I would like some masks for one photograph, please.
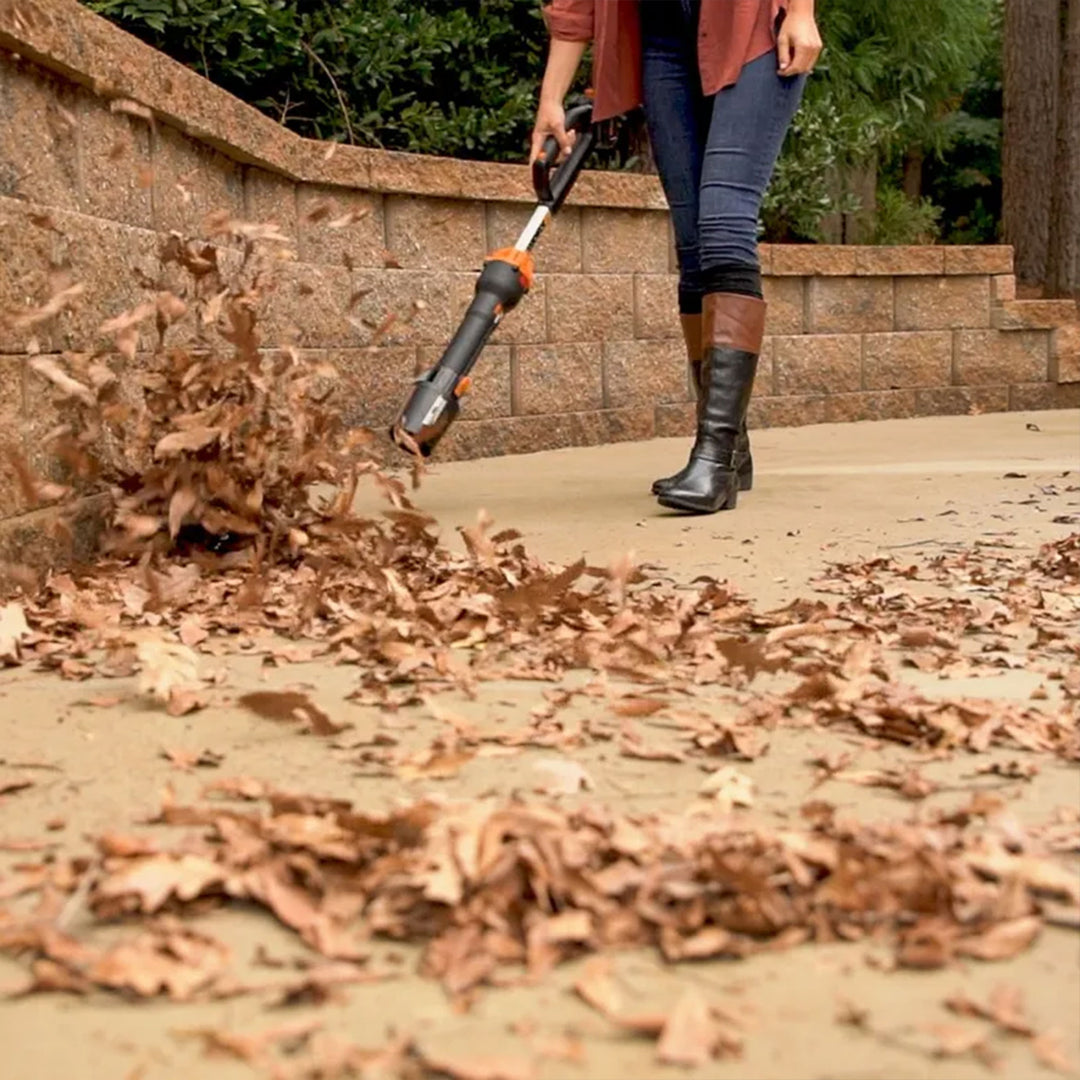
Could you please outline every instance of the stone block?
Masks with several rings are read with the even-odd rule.
[[[412,344],[445,347],[457,326],[463,307],[463,298],[475,279],[474,275],[436,271],[424,273],[401,270],[370,270],[348,276],[348,290],[344,304],[352,325],[358,328],[361,338],[358,344],[371,344],[391,345]],[[385,329],[380,336],[375,332],[381,327]]]
[[[373,331],[386,317],[387,309],[368,315],[374,305],[350,309],[349,301],[354,292],[354,278],[342,267],[318,266],[300,263],[282,265],[273,281],[264,291],[258,306],[259,324],[263,345],[277,347],[287,344],[306,349],[358,347],[374,344],[383,346],[411,342],[411,337],[395,325],[395,333],[376,338]]]
[[[581,213],[580,208],[563,206],[557,215],[549,220],[534,250],[538,278],[550,273],[579,273],[582,268],[582,246]],[[533,207],[510,203],[488,203],[486,207],[486,247],[490,251],[513,246],[533,211]]]
[[[867,246],[855,247],[855,274],[871,276],[940,275],[944,268],[944,248],[926,245],[916,246]]]
[[[519,345],[514,347],[512,362],[512,390],[513,412],[515,416],[598,410],[603,409],[603,363],[602,346],[592,343],[562,343],[545,345]]]
[[[903,278],[896,280],[896,325],[898,330],[942,330],[964,328],[982,328],[990,325],[990,289],[988,276],[975,275]]]
[[[893,330],[893,278],[816,277],[808,282],[809,298],[809,322],[807,328],[811,333],[869,333]]]
[[[669,228],[668,215],[662,212],[615,209],[583,208],[581,221],[584,271],[588,273],[665,273],[669,266]]]
[[[453,199],[438,199],[391,195],[385,199],[386,236],[389,252],[402,267],[408,269],[437,269],[479,272],[487,253],[486,242],[485,207],[482,202]]]
[[[754,392],[764,395],[773,395],[777,393],[777,377],[775,360],[776,350],[776,337],[767,336],[763,338],[754,385]]]
[[[999,274],[991,276],[991,295],[992,303],[999,304],[1016,299],[1016,277],[1012,274]]]
[[[386,264],[384,241],[383,201],[381,196],[362,191],[302,184],[297,188],[296,211],[299,233],[299,256],[302,261],[322,265],[343,265],[349,268],[383,268]]]
[[[22,198],[43,207],[77,210],[80,205],[78,130],[78,99],[73,84],[52,76],[40,68],[17,60],[9,53],[0,51],[0,196]]]
[[[98,494],[61,507],[47,507],[6,520],[0,519],[0,562],[37,568],[53,568],[92,562],[100,549],[100,543],[105,532],[109,502],[109,496]]]
[[[1056,328],[1051,334],[1051,380],[1058,383],[1080,383],[1080,323],[1076,322]]]
[[[942,248],[944,255],[944,274],[970,275],[975,274],[1014,274],[1012,246],[1002,245],[975,245],[969,246],[947,245]]]
[[[748,412],[748,425],[750,430],[777,427],[794,427],[826,423],[826,397],[817,395],[774,397],[763,396],[752,398]]]
[[[694,405],[688,402],[658,405],[655,409],[655,435],[659,438],[689,437],[693,435],[696,429],[696,409]]]
[[[462,400],[462,417],[472,420],[490,419],[510,416],[512,411],[511,390],[511,349],[509,345],[487,345],[473,371],[470,389]],[[421,346],[419,350],[419,373],[427,370],[438,362],[444,350],[431,346]]]
[[[771,276],[850,276],[856,273],[856,247],[842,245],[784,244],[771,246]]]
[[[634,289],[632,275],[603,274],[561,275],[548,275],[548,330],[550,340],[556,342],[580,342],[618,339],[625,340],[634,338]]]
[[[638,274],[634,276],[634,332],[636,337],[647,339],[682,339],[681,325],[678,306],[678,275]]]
[[[90,351],[100,343],[98,328],[103,321],[130,309],[154,294],[162,274],[157,234],[81,214],[54,210],[44,211],[24,201],[0,198],[0,233],[4,235],[5,251],[0,266],[0,309],[38,307],[56,290],[52,275],[83,287],[83,294],[51,321],[26,330],[0,330],[0,352],[24,352],[31,338],[45,352]],[[147,323],[140,336],[140,347],[150,347],[155,337],[152,323]]]
[[[856,334],[833,335],[777,336],[775,342],[776,391],[780,395],[802,395],[831,394],[861,390],[862,344],[861,337]]]
[[[969,387],[944,387],[922,388],[916,391],[916,414],[920,416],[945,415],[963,415],[1005,411],[1009,408],[1009,388],[1005,386],[973,386]]]
[[[127,114],[111,112],[103,99],[81,90],[78,97],[80,192],[80,210],[90,215],[147,229],[153,228],[151,130],[147,121]]]
[[[623,441],[638,441],[651,438],[655,432],[653,410],[646,407],[626,408],[536,416],[518,416],[494,420],[461,420],[453,425],[440,445],[439,454],[445,460],[459,460],[513,454],[525,454],[569,447],[597,445]]]
[[[1053,329],[1071,324],[1080,324],[1080,311],[1076,301],[1069,299],[1040,299],[1018,300],[1014,299],[1003,302],[993,313],[993,326],[1003,330],[1026,329]]]
[[[209,214],[224,212],[235,218],[244,217],[244,189],[242,166],[208,146],[172,128],[158,125],[153,131],[153,199],[155,228],[161,232],[178,232],[187,237],[205,236],[205,220]]]
[[[276,225],[281,233],[289,238],[295,250],[299,251],[299,234],[297,208],[297,184],[287,177],[252,166],[243,170],[244,218],[250,222]]]
[[[994,385],[1039,382],[1048,380],[1050,335],[1045,331],[1016,331],[1007,333],[995,330],[958,330],[956,334],[954,381],[960,385]]]
[[[381,435],[396,418],[408,398],[417,368],[417,349],[411,346],[329,350],[316,355],[332,364],[336,370],[333,400],[337,403],[345,422],[354,427],[370,427]]]
[[[1080,408],[1080,383],[1060,384],[1040,382],[1029,384],[1017,384],[1009,387],[1009,410],[1014,411],[1024,411],[1070,409]]]
[[[795,277],[764,277],[762,282],[764,297],[767,303],[766,332],[774,335],[803,333],[805,328],[805,313],[806,279]]]
[[[23,358],[11,355],[0,355],[0,507],[0,521],[26,508],[5,450],[10,446],[25,455],[22,437],[23,416]]]
[[[948,386],[951,381],[953,339],[950,331],[924,331],[920,332],[900,332],[866,335],[864,343],[864,384],[867,390],[885,390],[923,387]]]
[[[885,390],[835,394],[826,399],[826,422],[839,423],[907,418],[917,414],[916,392],[912,390]]]
[[[639,405],[648,406],[687,401],[690,397],[688,367],[685,349],[681,341],[608,341],[603,344],[603,360],[605,401],[608,407]]]

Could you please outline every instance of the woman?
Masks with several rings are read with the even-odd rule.
[[[761,202],[789,126],[801,100],[805,79],[822,49],[811,0],[548,0],[545,13],[552,40],[533,134],[531,158],[536,158],[549,134],[568,152],[574,136],[567,134],[562,103],[589,42],[594,42],[594,117],[598,122],[643,105],[654,156],[671,212],[680,270],[678,299],[683,332],[698,403],[696,439],[686,468],[652,484],[661,506],[705,514],[736,506],[737,492],[752,487],[753,468],[745,419],[764,331],[765,313],[757,248],[757,226]]]

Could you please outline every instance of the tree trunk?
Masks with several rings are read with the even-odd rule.
[[[922,195],[923,170],[925,157],[922,147],[912,147],[906,152],[903,162],[903,189],[906,196],[913,202],[918,202]]]
[[[1062,36],[1053,188],[1051,199],[1046,291],[1047,296],[1080,298],[1080,0],[1061,0]]]
[[[1003,223],[1006,242],[1014,246],[1018,281],[1025,286],[1037,286],[1046,283],[1055,152],[1060,54],[1060,19],[1059,0],[1005,0],[1004,49],[1004,106],[1002,168],[1003,176]]]

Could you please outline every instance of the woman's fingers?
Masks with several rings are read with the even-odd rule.
[[[794,46],[792,61],[784,73],[788,75],[793,75],[807,73],[811,71],[821,50],[813,45],[804,44]]]
[[[807,73],[812,70],[822,50],[822,41],[815,22],[812,17],[789,15],[781,26],[777,41],[778,69],[782,76],[792,76]]]
[[[791,74],[790,68],[795,56],[795,47],[791,35],[783,27],[778,37],[777,49],[780,74]]]
[[[543,155],[545,143],[549,137],[554,137],[559,148],[559,160],[563,160],[573,148],[576,138],[576,132],[567,132],[565,125],[565,114],[561,108],[549,111],[542,109],[538,113],[532,136],[529,160],[530,164]]]

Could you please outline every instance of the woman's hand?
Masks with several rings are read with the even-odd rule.
[[[539,104],[531,142],[529,164],[535,161],[543,153],[543,145],[548,136],[555,136],[560,148],[560,160],[570,153],[577,133],[565,131],[565,114],[562,103],[572,83],[587,46],[587,42],[552,39],[548,59],[539,94]]]
[[[812,70],[822,50],[823,43],[815,21],[813,5],[793,0],[779,31],[777,48],[779,63],[779,75],[790,76],[807,73]]]
[[[554,136],[560,148],[559,161],[569,154],[576,138],[576,132],[567,132],[565,125],[565,112],[563,107],[558,101],[542,99],[539,104],[532,136],[529,161],[530,165],[542,155],[544,143],[549,136]]]

